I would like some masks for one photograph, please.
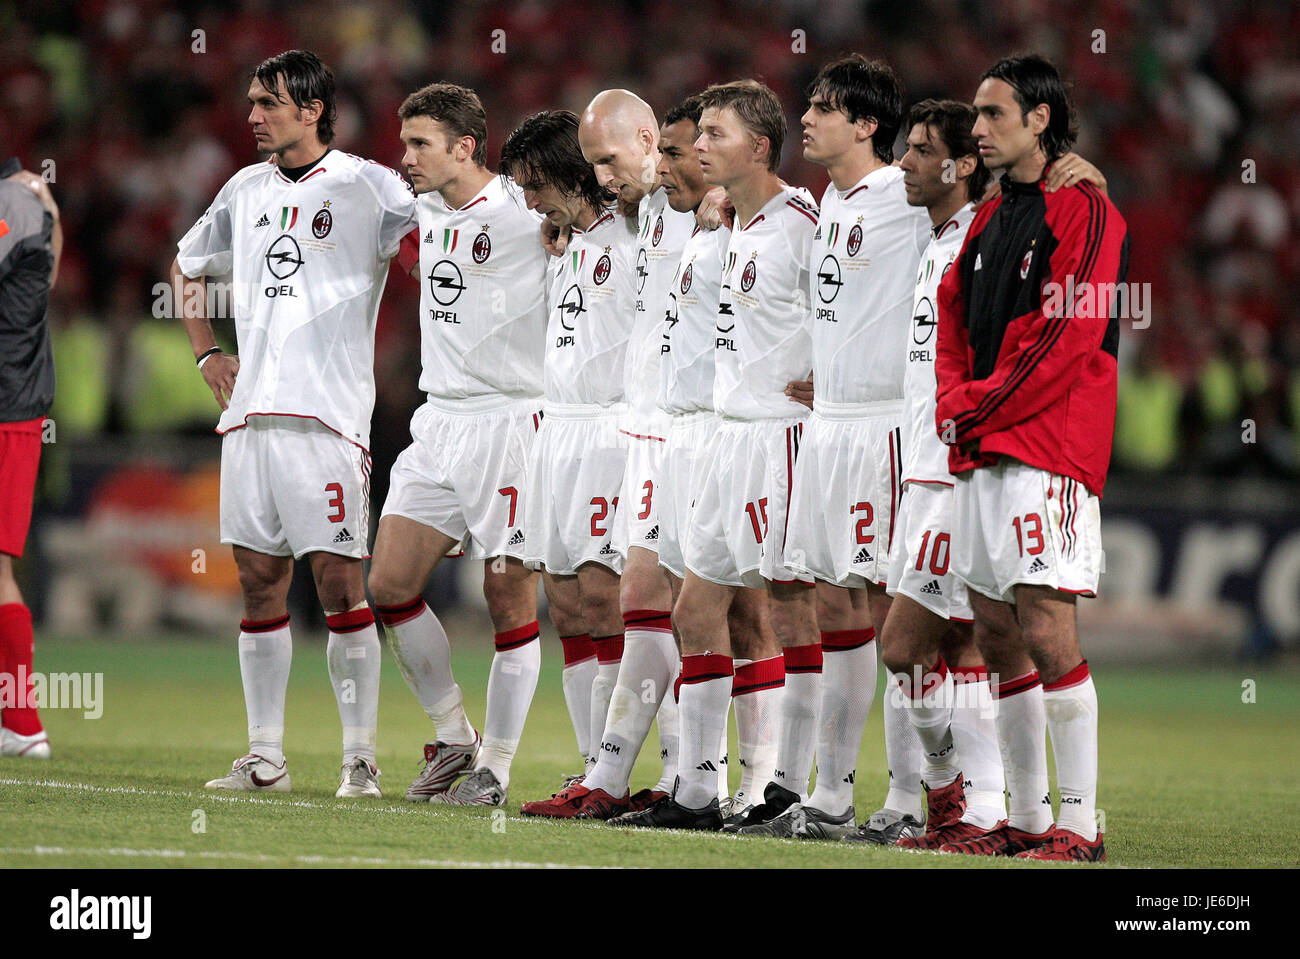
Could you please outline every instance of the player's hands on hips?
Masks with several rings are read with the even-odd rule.
[[[814,393],[812,378],[811,373],[807,381],[790,381],[785,388],[785,394],[795,402],[812,409]]]
[[[1045,188],[1046,192],[1055,192],[1064,187],[1073,186],[1085,181],[1090,182],[1097,186],[1106,195],[1106,179],[1099,169],[1089,162],[1072,152],[1062,156],[1053,164],[1046,177]]]
[[[223,411],[228,408],[227,400],[233,392],[240,363],[237,355],[217,353],[206,360],[199,370]]]
[[[700,226],[708,230],[714,230],[725,224],[730,229],[734,221],[734,207],[726,196],[725,189],[719,186],[713,188],[706,193],[696,212],[696,219]]]
[[[561,228],[552,223],[548,217],[542,220],[541,230],[542,244],[546,252],[552,256],[562,256],[567,247],[571,232],[570,227]]]

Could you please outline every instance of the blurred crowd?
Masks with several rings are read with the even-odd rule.
[[[232,172],[257,159],[246,121],[248,73],[265,56],[293,47],[313,48],[335,70],[340,89],[337,146],[397,167],[401,156],[396,109],[407,93],[432,80],[450,79],[477,88],[488,110],[491,158],[514,125],[531,111],[561,107],[580,110],[595,90],[615,85],[635,89],[660,111],[712,82],[754,75],[775,88],[791,118],[781,175],[821,195],[826,171],[801,161],[797,133],[806,85],[822,61],[850,49],[885,58],[903,78],[909,99],[973,96],[981,72],[1005,53],[1033,50],[1051,57],[1073,83],[1082,133],[1076,150],[1101,168],[1132,235],[1129,282],[1145,284],[1147,318],[1124,323],[1115,469],[1136,472],[1300,477],[1300,59],[1300,6],[1283,0],[1050,2],[1046,0],[778,0],[662,0],[435,3],[327,0],[301,4],[255,0],[11,0],[0,3],[0,151],[49,176],[62,208],[67,245],[53,312],[60,383],[54,416],[63,436],[211,429],[218,411],[197,375],[180,325],[154,314],[153,303],[181,236]],[[407,438],[408,413],[418,404],[418,286],[394,272],[381,316],[374,440],[378,481]],[[233,349],[232,326],[217,325]]]

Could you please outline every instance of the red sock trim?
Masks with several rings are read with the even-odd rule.
[[[622,657],[624,642],[624,634],[620,633],[607,636],[591,637],[599,665],[607,665],[620,662]]]
[[[404,603],[390,606],[375,606],[379,619],[384,626],[394,627],[415,618],[424,612],[427,607],[422,596],[418,596]]]
[[[564,666],[567,668],[595,657],[596,653],[591,636],[587,634],[576,634],[569,636],[560,636],[564,657]]]
[[[821,673],[823,664],[823,653],[821,643],[811,644],[812,645],[789,647],[783,650],[784,667],[787,674],[794,673]]]
[[[739,696],[767,689],[783,687],[785,680],[785,665],[782,655],[748,663],[735,669],[732,693],[733,698]]]
[[[343,634],[359,631],[375,623],[374,616],[369,606],[365,606],[359,609],[333,614],[327,614],[326,619],[327,626],[330,632]]]
[[[252,633],[268,632],[277,630],[287,626],[291,617],[287,614],[273,619],[258,621],[243,619],[240,625],[241,632]]]
[[[843,651],[859,648],[873,641],[876,637],[874,627],[868,627],[864,629],[853,629],[837,631],[821,631],[821,642],[824,653]]]
[[[636,630],[664,632],[672,634],[671,615],[669,611],[657,610],[633,610],[623,613],[625,631]]]
[[[673,690],[674,702],[679,703],[680,701],[680,691],[682,683],[682,677],[680,671],[674,681]]]
[[[1005,682],[1000,682],[994,692],[995,697],[999,699],[1023,692],[1041,684],[1040,676],[1036,669]]]
[[[1053,691],[1059,691],[1079,685],[1086,681],[1090,676],[1086,658],[1081,663],[1053,682],[1043,684],[1044,692]]]
[[[510,630],[494,634],[494,643],[496,651],[501,652],[519,648],[538,639],[540,634],[539,627],[539,622],[535,620],[529,624]]]
[[[717,679],[733,677],[735,673],[732,657],[720,654],[704,653],[702,654],[683,655],[680,682],[684,685],[695,684]]]
[[[917,689],[918,667],[914,666],[911,671],[893,674],[902,693],[914,702],[918,703],[942,684],[949,671],[946,661],[939,655],[933,665],[924,671],[919,678],[919,692]]]
[[[956,668],[952,672],[953,680],[955,684],[987,681],[988,677],[986,666],[980,665],[981,666],[963,667]]]

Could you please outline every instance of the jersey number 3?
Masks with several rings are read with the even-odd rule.
[[[333,508],[335,512],[327,517],[328,521],[335,523],[343,522],[345,515],[345,511],[342,486],[338,482],[327,484],[324,489],[326,493],[332,493],[334,497],[327,502],[327,506]]]

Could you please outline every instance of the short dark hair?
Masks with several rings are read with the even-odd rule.
[[[583,156],[578,139],[579,117],[571,111],[541,111],[528,117],[505,140],[501,153],[501,173],[514,179],[522,188],[535,189],[548,185],[556,188],[566,195],[577,197],[593,209],[601,210],[615,199],[614,194],[599,185],[592,166]]]
[[[1070,93],[1057,68],[1045,58],[1036,54],[1004,57],[982,75],[981,80],[992,78],[1002,80],[1012,87],[1022,112],[1022,118],[1027,124],[1027,113],[1040,104],[1046,104],[1051,112],[1048,125],[1039,138],[1041,147],[1048,160],[1052,160],[1069,151],[1077,137],[1077,121]]]
[[[966,183],[969,200],[976,200],[982,198],[991,178],[991,174],[979,154],[977,142],[972,131],[978,115],[972,105],[952,100],[925,99],[912,106],[907,119],[909,129],[920,123],[935,129],[953,160],[968,155],[973,156],[976,161],[976,166]]]
[[[898,136],[904,113],[903,86],[893,70],[882,60],[870,60],[861,54],[853,53],[824,64],[807,89],[807,97],[819,95],[834,109],[845,113],[851,124],[864,119],[876,121],[877,128],[872,137],[873,152],[882,162],[892,163],[894,158],[893,145]]]
[[[774,173],[778,169],[787,125],[786,117],[780,100],[770,88],[756,80],[746,79],[711,86],[698,95],[702,109],[712,109],[731,108],[753,136],[766,136],[769,140],[768,170]]]
[[[478,166],[487,166],[487,128],[486,115],[480,99],[474,90],[449,82],[437,82],[426,86],[408,96],[398,109],[399,119],[406,120],[416,116],[425,116],[443,124],[454,139],[469,136],[476,142],[471,158]]]
[[[304,50],[289,50],[266,59],[255,70],[253,75],[272,96],[280,96],[279,77],[283,75],[285,82],[285,93],[300,110],[315,100],[322,101],[323,109],[317,124],[317,136],[321,143],[330,144],[334,138],[334,123],[336,119],[335,84],[333,73],[313,52]]]
[[[703,108],[701,97],[697,94],[687,97],[678,104],[669,110],[664,119],[663,125],[667,127],[683,120],[689,120],[698,127]]]

